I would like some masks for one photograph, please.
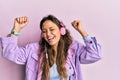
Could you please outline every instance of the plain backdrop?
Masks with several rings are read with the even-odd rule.
[[[86,80],[120,80],[120,34],[119,36],[120,26],[120,0],[0,0],[0,36],[4,37],[8,34],[9,34],[13,26],[13,22],[16,17],[24,16],[28,16],[29,18],[29,22],[27,26],[21,31],[22,35],[19,38],[18,44],[21,46],[25,45],[30,42],[34,42],[39,41],[40,32],[39,27],[40,20],[45,16],[49,14],[53,14],[61,20],[62,20],[69,30],[74,39],[78,40],[81,42],[83,42],[81,35],[71,26],[71,22],[74,20],[81,20],[82,24],[82,25],[89,34],[89,35],[94,36],[96,37],[98,42],[101,44],[102,48],[103,55],[103,59],[95,63],[91,64],[82,64],[82,69],[83,79]],[[7,60],[2,57],[2,53],[1,46],[0,47],[0,80],[24,80],[25,74],[25,66],[19,65]]]

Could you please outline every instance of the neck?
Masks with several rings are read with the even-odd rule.
[[[56,44],[51,47],[54,49],[55,53],[57,53],[57,50],[58,44]]]
[[[54,61],[56,62],[57,52],[57,46],[53,46],[52,48],[54,49],[55,53]]]

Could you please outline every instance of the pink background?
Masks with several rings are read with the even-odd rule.
[[[104,52],[104,56],[102,60],[93,64],[84,65],[80,65],[82,66],[82,71],[84,80],[120,80],[120,46],[120,37],[119,33],[120,29],[120,0],[30,0],[0,0],[0,36],[5,37],[11,30],[13,26],[13,24],[14,18],[22,16],[28,16],[29,18],[29,24],[21,31],[22,35],[19,38],[19,45],[24,45],[28,43],[28,42],[32,42],[39,41],[39,33],[40,35],[39,24],[41,18],[49,14],[53,14],[63,21],[67,27],[70,31],[73,38],[79,40],[80,42],[84,42],[83,41],[81,37],[78,32],[76,32],[73,27],[72,29],[71,23],[73,20],[78,19],[82,21],[83,26],[86,30],[91,36],[96,36],[96,37],[101,44],[102,46],[102,51]],[[1,48],[0,49],[0,80],[24,80],[24,74],[25,76],[24,70],[24,66],[18,65],[5,59],[2,57]]]

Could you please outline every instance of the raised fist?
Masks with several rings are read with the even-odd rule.
[[[24,16],[23,17],[19,17],[15,18],[14,22],[14,26],[13,29],[18,32],[20,32],[21,29],[25,27],[28,23],[28,17]]]
[[[71,23],[74,28],[79,31],[81,29],[82,25],[80,21],[79,20],[75,20]]]

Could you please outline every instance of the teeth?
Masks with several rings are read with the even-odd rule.
[[[54,37],[50,37],[47,39],[52,39]]]
[[[49,37],[48,40],[50,40],[54,39],[54,37]]]

